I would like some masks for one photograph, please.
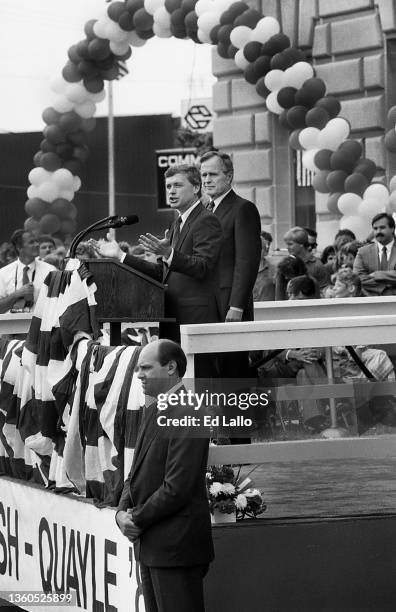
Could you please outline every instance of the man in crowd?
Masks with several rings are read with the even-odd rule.
[[[180,342],[179,324],[219,322],[219,317],[216,296],[216,271],[222,240],[221,226],[217,218],[203,207],[199,199],[201,184],[200,174],[196,166],[179,165],[170,167],[165,173],[166,191],[169,206],[178,212],[177,218],[170,230],[165,232],[165,238],[160,239],[149,233],[139,239],[144,248],[157,256],[157,263],[150,262],[138,257],[124,253],[115,241],[98,244],[100,255],[114,257],[120,261],[143,272],[167,285],[165,297],[165,317],[176,318],[176,323],[160,323],[160,336]],[[213,371],[200,369],[199,376],[213,375]],[[210,360],[205,360],[208,365]]]
[[[56,244],[54,239],[49,235],[41,235],[38,237],[39,249],[39,259],[44,260],[46,256],[50,255],[54,252],[56,248]]]
[[[321,290],[327,286],[328,274],[321,261],[312,254],[309,248],[308,235],[305,229],[297,226],[292,228],[285,234],[284,239],[288,251],[291,256],[300,257],[305,263],[307,270],[307,274],[315,279],[318,283]]]
[[[253,301],[271,301],[275,299],[275,267],[267,258],[272,240],[272,235],[265,231],[261,231],[261,242],[262,246],[260,264],[255,284],[253,290]]]
[[[317,246],[317,234],[316,230],[314,230],[308,227],[304,227],[304,228],[308,235],[308,250],[313,254],[315,254]]]
[[[244,320],[253,320],[253,299],[252,294],[259,267],[261,253],[260,218],[256,206],[251,202],[237,195],[232,188],[234,171],[232,161],[229,155],[215,151],[210,151],[201,156],[200,165],[203,191],[210,197],[208,208],[220,222],[223,232],[223,238],[218,269],[219,289],[216,293],[221,320],[228,322],[238,322]],[[248,376],[248,353],[227,353],[222,357],[221,374],[227,377],[239,377]]]
[[[0,313],[5,313],[11,309],[16,310],[20,310],[26,308],[32,308],[36,301],[41,287],[47,275],[50,271],[55,270],[55,267],[37,258],[39,253],[39,244],[33,233],[18,228],[11,237],[10,241],[13,245],[18,255],[17,259],[6,266],[0,269]]]
[[[379,213],[372,220],[372,227],[374,235],[374,242],[363,246],[358,250],[353,268],[354,272],[359,276],[362,286],[362,294],[365,296],[396,295],[396,249],[394,236],[395,228],[395,222],[392,216],[386,213]]]
[[[208,503],[205,483],[208,455],[208,439],[191,437],[188,427],[180,428],[176,435],[171,432],[158,434],[157,415],[157,402],[145,409],[145,416],[137,439],[131,471],[125,483],[115,520],[121,531],[134,545],[136,558],[140,565],[146,612],[204,612],[203,579],[214,556]],[[167,393],[176,394],[184,389],[182,380],[186,367],[186,358],[181,348],[174,342],[167,340],[158,340],[144,347],[138,359],[138,376],[142,383],[145,395],[154,398]],[[179,417],[187,413],[185,407],[175,406],[173,400],[164,413],[168,417]]]

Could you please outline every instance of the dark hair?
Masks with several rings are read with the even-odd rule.
[[[223,168],[224,173],[234,173],[233,163],[231,158],[228,154],[217,151],[208,151],[204,153],[200,159],[200,166],[204,162],[209,160],[213,158],[218,158],[222,162]]]
[[[355,241],[348,242],[347,244],[343,245],[342,249],[341,249],[344,254],[352,254],[355,258],[356,256],[358,251],[363,245],[363,243],[359,241],[355,240]]]
[[[45,235],[40,235],[37,240],[38,240],[39,244],[46,242],[51,242],[49,243],[53,244],[54,248],[56,248],[56,244],[54,239],[51,235],[47,235],[43,234]]]
[[[201,188],[201,178],[200,173],[198,169],[195,165],[181,164],[177,164],[169,167],[164,174],[165,178],[169,178],[178,174],[184,174],[187,178],[191,185]]]
[[[354,233],[350,230],[346,228],[338,230],[338,231],[335,236],[334,240],[341,236],[348,236],[352,239],[350,240],[356,240],[356,237]]]
[[[326,264],[329,257],[329,256],[334,255],[335,257],[335,249],[333,245],[329,245],[324,248],[322,253],[320,259],[323,264]]]
[[[302,293],[305,298],[309,299],[318,297],[318,286],[314,279],[307,275],[302,275],[291,279],[289,282],[289,292],[291,292],[295,295]]]
[[[316,239],[317,237],[317,232],[314,230],[308,227],[304,227],[303,229],[307,232],[308,235]]]
[[[384,212],[383,213],[379,213],[373,217],[371,224],[372,226],[378,221],[383,218],[387,219],[389,227],[392,229],[395,229],[395,221],[392,215]]]
[[[303,275],[307,273],[307,269],[305,264],[303,260],[299,257],[287,256],[279,262],[277,270],[285,279],[291,279]]]
[[[262,230],[261,235],[262,238],[270,243],[272,243],[273,239],[271,234],[269,232],[263,231]]]
[[[20,250],[23,246],[23,235],[26,233],[31,233],[30,231],[23,229],[16,229],[13,233],[10,238],[10,242],[13,246],[18,254]]]
[[[164,366],[172,360],[176,362],[177,367],[177,371],[180,378],[184,376],[186,369],[187,364],[187,360],[183,350],[181,349],[180,345],[171,340],[167,339],[162,339],[158,341],[158,360],[161,366]]]

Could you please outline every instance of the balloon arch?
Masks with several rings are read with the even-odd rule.
[[[350,126],[347,120],[339,116],[341,105],[337,98],[326,95],[326,83],[319,78],[301,50],[291,46],[289,37],[281,32],[278,20],[249,7],[245,2],[228,0],[126,0],[110,2],[101,18],[89,20],[84,26],[85,38],[70,47],[62,75],[51,82],[51,89],[54,95],[52,105],[43,111],[42,117],[46,125],[40,147],[33,159],[35,166],[28,175],[30,184],[27,193],[25,229],[37,232],[65,235],[75,232],[76,206],[71,202],[82,184],[79,175],[90,153],[86,144],[87,133],[94,129],[96,104],[105,98],[104,82],[122,77],[125,72],[123,63],[132,55],[132,47],[142,46],[151,37],[193,39],[195,43],[216,45],[218,54],[225,59],[233,58],[247,80],[265,100],[267,109],[278,116],[280,125],[290,133],[289,141],[292,148],[302,150],[303,165],[314,173],[313,186],[316,191],[328,195],[327,205],[330,212],[343,215],[339,226],[351,228],[360,238],[369,232],[371,217],[379,211],[396,212],[396,176],[390,183],[390,192],[383,183],[373,182],[377,169],[373,161],[364,157],[362,145],[358,141],[349,139]],[[385,136],[385,144],[390,151],[396,152],[396,132],[392,127]],[[389,111],[388,119],[395,124],[396,112],[396,106]]]

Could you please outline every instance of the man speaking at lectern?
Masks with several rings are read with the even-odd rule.
[[[166,189],[168,205],[179,213],[170,229],[165,232],[165,237],[160,239],[149,233],[140,237],[140,243],[148,250],[157,256],[157,264],[123,252],[116,241],[98,242],[98,251],[101,256],[117,258],[121,262],[138,270],[167,285],[165,296],[165,317],[176,319],[176,323],[161,323],[160,328],[160,336],[180,342],[179,324],[206,323],[220,321],[215,294],[216,290],[215,281],[216,267],[222,243],[222,230],[219,220],[203,206],[200,200],[201,182],[199,170],[195,166],[179,165],[168,168],[165,174]]]

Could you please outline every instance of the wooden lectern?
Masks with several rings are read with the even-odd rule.
[[[99,322],[110,322],[110,339],[113,346],[121,343],[121,322],[161,322],[170,320],[164,318],[164,302],[165,286],[161,283],[135,269],[113,260],[107,259],[89,259],[84,262],[94,278],[97,288],[95,296],[97,303],[96,315]]]

